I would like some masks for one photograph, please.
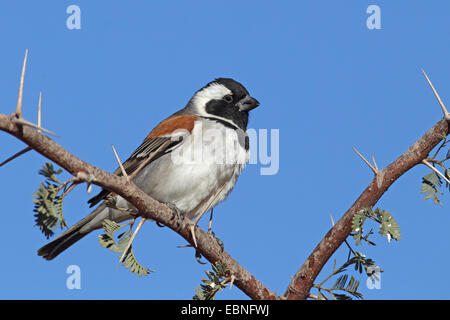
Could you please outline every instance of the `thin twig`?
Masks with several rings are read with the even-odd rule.
[[[377,218],[372,215],[368,215],[367,217],[372,220],[377,222],[381,224],[381,221]]]
[[[450,184],[450,180],[445,177],[445,175],[444,175],[437,169],[433,166],[425,159],[421,161],[423,162],[422,163],[426,165],[428,167],[434,171],[443,178],[446,182]]]
[[[26,147],[26,148],[18,152],[1,163],[0,166],[1,167],[11,161],[23,154],[27,153],[27,152],[32,150],[32,148],[30,147]]]
[[[440,161],[435,163],[440,166],[444,172],[448,169],[441,163],[444,161]]]
[[[349,249],[351,253],[355,254],[354,250],[351,247],[347,240],[344,241],[347,246]],[[334,226],[335,222],[334,224],[334,220],[331,213],[330,215],[332,226]]]
[[[318,289],[319,294],[318,299],[319,300],[328,300],[328,296],[327,298],[321,291],[322,290],[326,291],[332,296],[333,300],[337,300],[331,289],[326,288],[319,285],[313,285],[314,288]]]
[[[63,192],[62,197],[63,198],[79,184],[80,183],[74,183],[76,182],[72,183],[68,189]]]
[[[430,162],[436,163],[438,162],[434,160],[440,151],[447,143],[447,138],[445,135],[441,137],[444,141],[439,145],[434,154],[429,160],[430,160]]]
[[[61,189],[65,188],[68,184],[72,183],[77,184],[82,183],[80,182],[84,181],[77,177],[72,177],[60,185],[60,186],[56,188],[55,192],[59,192]]]
[[[317,300],[323,300],[323,298],[322,298],[310,293],[308,296],[309,298]]]

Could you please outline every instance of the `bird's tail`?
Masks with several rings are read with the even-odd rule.
[[[100,205],[99,207],[86,217],[64,232],[59,236],[55,239],[42,247],[38,251],[38,255],[42,257],[47,260],[52,260],[62,252],[81,239],[92,231],[92,230],[81,232],[81,229],[95,218],[99,213],[103,211],[105,205]]]

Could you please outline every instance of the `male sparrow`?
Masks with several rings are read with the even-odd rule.
[[[250,96],[245,87],[237,81],[227,78],[218,78],[197,91],[184,108],[175,113],[157,125],[123,164],[127,175],[133,175],[133,172],[138,171],[133,180],[136,185],[153,198],[168,205],[181,215],[191,219],[196,218],[195,225],[201,216],[226,198],[234,186],[238,177],[249,158],[249,141],[246,131],[250,111],[258,106],[259,102]],[[103,219],[109,219],[118,222],[133,218],[136,212],[135,208],[120,196],[114,196],[114,207],[106,199],[110,192],[103,189],[99,194],[88,201],[91,207],[102,202],[93,212],[64,232],[58,237],[38,250],[38,255],[50,260],[95,229],[101,228]],[[123,175],[118,168],[114,173],[118,175]],[[194,233],[191,229],[195,244],[196,242]]]

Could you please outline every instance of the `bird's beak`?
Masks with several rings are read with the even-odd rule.
[[[240,100],[236,105],[239,109],[241,111],[247,111],[247,112],[259,106],[259,102],[251,96],[247,95],[247,96]]]

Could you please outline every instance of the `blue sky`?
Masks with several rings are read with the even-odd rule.
[[[420,70],[425,69],[445,102],[450,95],[448,23],[449,1],[322,1],[264,1],[120,1],[49,1],[45,2],[3,1],[0,5],[0,61],[1,113],[12,113],[16,104],[19,75],[25,49],[29,48],[29,60],[25,83],[24,112],[26,118],[35,121],[39,91],[43,91],[43,126],[61,135],[56,141],[83,159],[101,168],[112,171],[117,167],[110,146],[114,144],[122,160],[126,159],[155,124],[184,105],[195,91],[216,77],[232,77],[241,82],[262,105],[251,114],[250,129],[279,129],[279,172],[274,175],[260,175],[261,163],[248,165],[228,199],[215,209],[214,230],[232,256],[272,290],[283,294],[292,276],[331,226],[330,215],[336,220],[346,211],[372,179],[372,174],[352,150],[353,145],[366,156],[374,155],[380,168],[389,164],[443,116]],[[118,255],[100,247],[96,239],[100,231],[93,233],[50,263],[37,256],[35,251],[47,241],[34,224],[32,195],[42,179],[37,172],[46,159],[35,153],[29,153],[0,169],[3,224],[3,261],[0,265],[0,299],[190,299],[209,266],[196,263],[192,248],[182,249],[175,247],[186,242],[171,230],[147,222],[133,245],[140,263],[158,271],[142,279],[117,264]],[[443,207],[434,205],[420,194],[421,178],[429,171],[421,165],[400,178],[379,201],[378,206],[393,214],[401,229],[402,241],[389,243],[377,234],[372,238],[377,244],[376,248],[356,247],[382,266],[381,290],[368,290],[365,285],[366,277],[360,276],[361,290],[367,299],[449,299],[447,270],[450,241],[450,198],[447,193],[442,197]],[[65,216],[70,225],[89,213],[85,188],[79,186],[65,203]],[[9,135],[0,134],[1,160],[22,149],[24,145]],[[381,31],[366,28],[367,6],[377,4],[381,10]],[[81,8],[81,30],[68,30],[66,8],[73,3]],[[77,264],[81,271],[81,290],[66,289],[67,268]],[[237,287],[219,294],[218,299],[248,299]],[[343,246],[334,257],[342,264],[345,260],[347,251]],[[321,281],[330,271],[333,264],[327,264],[317,280]],[[205,228],[208,218],[200,223]]]

